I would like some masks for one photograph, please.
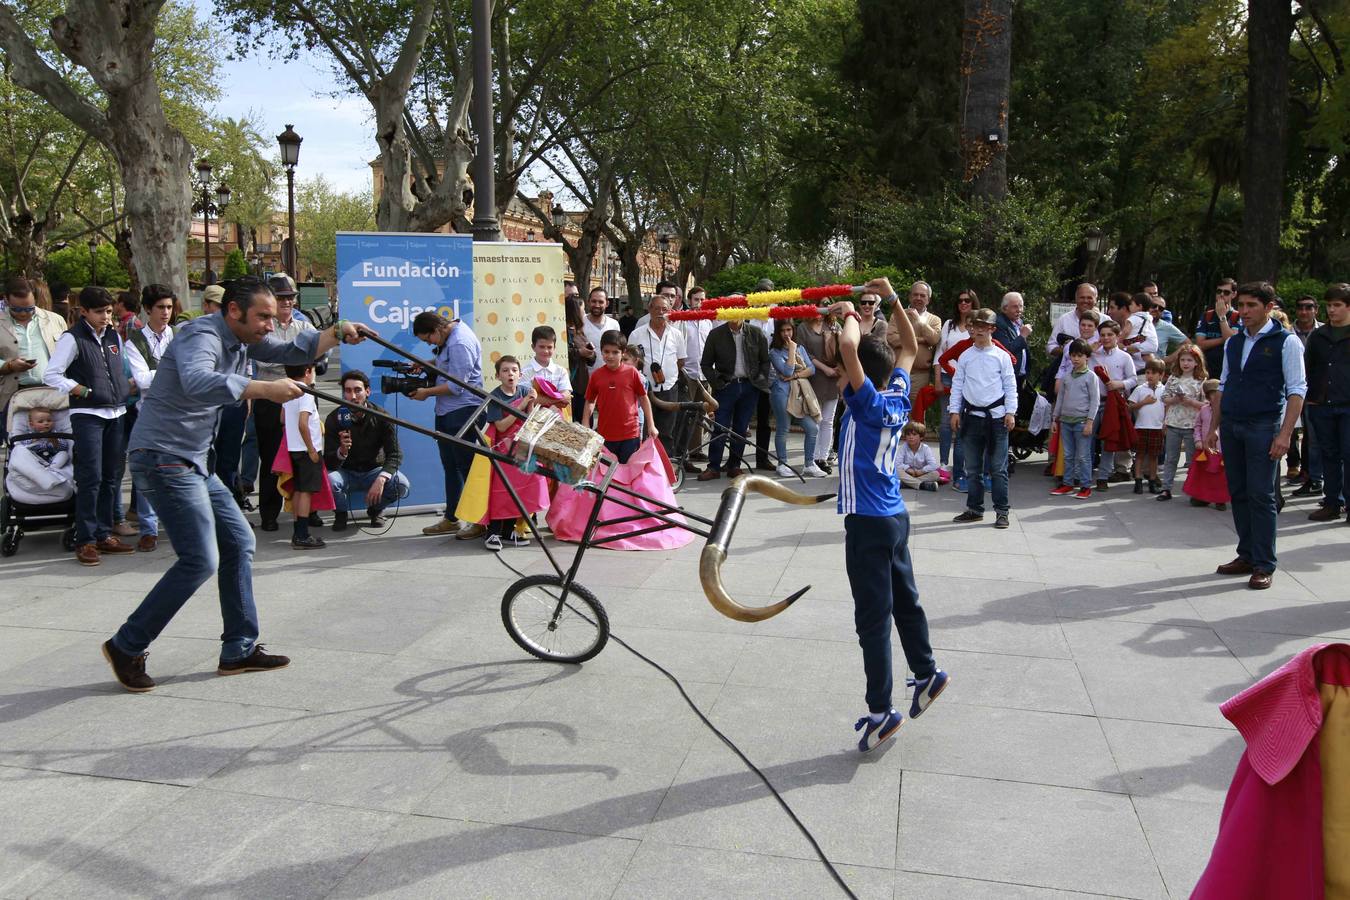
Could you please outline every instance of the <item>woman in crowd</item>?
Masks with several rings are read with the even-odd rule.
[[[960,439],[954,441],[948,414],[948,406],[952,377],[944,373],[941,378],[940,400],[939,461],[942,467],[947,468],[950,454],[954,474],[953,485],[958,491],[964,487],[964,454]],[[934,358],[938,359],[954,345],[970,337],[968,326],[973,312],[981,307],[977,293],[972,289],[964,289],[958,292],[953,317],[942,324],[938,345],[934,352]]]
[[[809,379],[816,371],[814,363],[804,349],[798,346],[794,338],[795,326],[791,320],[780,320],[775,327],[769,355],[772,369],[770,399],[776,422],[775,448],[780,461],[776,470],[780,477],[793,477],[796,473],[786,465],[787,455],[787,439],[792,421],[800,422],[804,432],[804,474],[810,477],[824,477],[825,473],[815,465],[814,460],[819,428],[817,411],[815,415],[803,414],[798,418],[789,414],[789,403],[794,381],[806,381],[809,389]]]
[[[797,326],[795,337],[797,344],[814,363],[815,371],[809,382],[820,406],[820,422],[814,462],[815,466],[829,475],[834,459],[833,443],[835,414],[839,396],[838,378],[841,373],[836,324],[832,319],[820,317],[806,320]]]
[[[584,318],[579,297],[573,295],[566,298],[565,317],[567,332],[569,377],[571,381],[573,394],[572,407],[572,420],[580,423],[589,377],[589,362],[595,358],[596,349],[589,344],[585,333]]]

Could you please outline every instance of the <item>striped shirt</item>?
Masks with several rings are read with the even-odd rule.
[[[900,432],[907,421],[911,407],[909,396],[909,375],[904,369],[895,369],[886,390],[878,392],[868,380],[856,392],[850,384],[843,391],[845,410],[841,423],[838,508],[839,514],[854,514],[877,517],[897,515],[906,511],[897,474],[897,458],[903,443]]]

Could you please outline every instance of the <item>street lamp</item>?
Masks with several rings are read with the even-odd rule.
[[[567,219],[566,213],[563,207],[559,204],[555,204],[552,208],[551,213],[551,219],[553,224],[556,228],[561,229],[565,226]]]
[[[1095,271],[1097,264],[1105,249],[1105,234],[1099,229],[1093,228],[1086,235],[1084,241],[1085,249],[1088,256],[1088,263],[1086,275],[1088,281],[1095,284]]]
[[[203,159],[196,164],[197,184],[201,191],[201,198],[194,204],[193,211],[202,213],[204,230],[204,256],[203,283],[214,284],[215,278],[211,268],[210,249],[211,245],[210,220],[212,214],[222,216],[231,199],[231,192],[227,185],[222,183],[215,188],[215,203],[211,199],[211,164]]]
[[[98,286],[97,269],[97,255],[98,241],[94,238],[90,238],[87,243],[90,251],[91,268],[90,269],[90,285]]]
[[[658,242],[660,248],[661,258],[661,280],[667,279],[667,255],[670,245],[670,238],[669,234],[664,232],[659,235]]]
[[[290,252],[283,252],[283,264],[288,274],[294,279],[297,268],[297,254],[295,242],[294,170],[298,162],[300,146],[303,139],[293,129],[292,124],[287,124],[284,132],[277,136],[282,162],[287,172],[288,196],[288,237],[286,243]]]

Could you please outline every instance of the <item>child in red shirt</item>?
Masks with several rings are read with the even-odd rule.
[[[615,455],[620,463],[626,462],[640,445],[637,411],[640,403],[645,419],[646,438],[657,437],[649,398],[636,369],[622,363],[622,354],[628,341],[620,331],[610,329],[601,336],[601,353],[604,364],[592,372],[586,388],[586,400],[582,421],[589,424],[593,410],[599,413],[598,431],[605,441],[606,448]]]

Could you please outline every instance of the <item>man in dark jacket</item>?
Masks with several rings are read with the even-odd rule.
[[[727,467],[727,476],[734,478],[742,474],[741,465],[745,448],[744,435],[761,396],[766,396],[769,389],[769,364],[767,339],[758,327],[747,327],[743,320],[732,320],[713,329],[705,341],[701,361],[701,369],[719,404],[716,419],[718,425],[731,430],[734,434]],[[723,452],[726,445],[725,432],[720,430],[709,446],[709,467],[698,477],[701,482],[721,477]]]
[[[402,459],[396,428],[386,420],[365,413],[359,407],[384,411],[369,401],[370,385],[368,376],[362,371],[353,369],[343,374],[341,384],[344,398],[359,408],[341,407],[331,412],[325,422],[324,455],[336,507],[333,531],[340,532],[348,527],[351,495],[363,491],[365,504],[372,528],[384,525],[382,513],[387,505],[407,496],[411,484],[399,470]]]
[[[1321,508],[1308,515],[1311,521],[1335,521],[1340,519],[1343,507],[1343,493],[1350,480],[1350,349],[1350,284],[1338,283],[1329,286],[1325,294],[1328,322],[1312,332],[1307,341],[1305,360],[1308,382],[1307,400],[1309,416],[1321,454],[1323,477],[1323,502]]]
[[[1000,309],[996,316],[993,338],[1009,351],[1015,357],[1014,372],[1017,386],[1020,392],[1026,378],[1029,361],[1029,349],[1027,337],[1031,332],[1031,328],[1023,323],[1024,297],[1018,292],[1012,291],[1005,294],[1002,299]]]

